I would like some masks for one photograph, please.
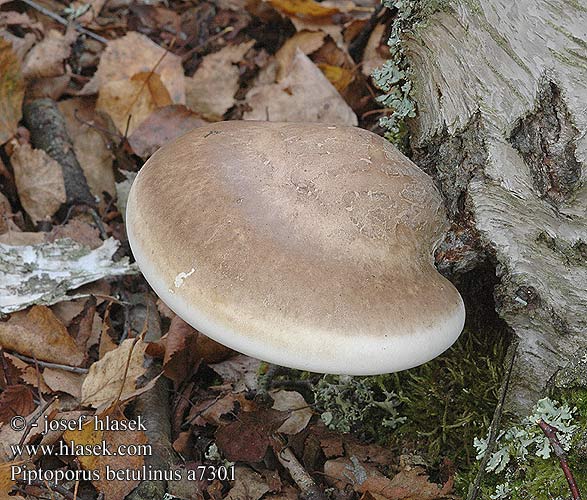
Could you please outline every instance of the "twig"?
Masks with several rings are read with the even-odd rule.
[[[77,367],[49,362],[42,361],[34,359],[24,355],[18,353],[12,352],[10,354],[24,361],[31,363],[36,363],[40,366],[50,368],[60,369],[66,371],[82,374],[87,374],[89,370],[85,368]]]
[[[301,497],[305,500],[325,500],[325,497],[314,480],[301,464],[288,446],[284,446],[281,450],[275,450],[278,459],[281,464],[289,473],[296,484],[300,489],[302,494]],[[276,434],[275,437],[280,441],[281,441]]]
[[[487,448],[480,464],[480,468],[473,485],[469,489],[466,500],[476,500],[480,491],[481,482],[486,471],[486,467],[495,446],[504,405],[512,373],[518,345],[517,340],[515,345],[511,344],[508,353],[510,357],[506,373],[500,389],[499,399],[491,422]]]
[[[90,37],[104,44],[108,44],[108,40],[85,28],[78,23],[70,23],[68,20],[31,0],[22,0],[22,2],[46,16],[65,26],[72,25],[77,31]]]
[[[558,457],[561,467],[569,485],[573,500],[581,500],[581,495],[567,460],[567,455],[558,438],[556,433],[558,429],[545,422],[542,418],[537,423],[540,427],[545,435],[549,440],[556,456]]]

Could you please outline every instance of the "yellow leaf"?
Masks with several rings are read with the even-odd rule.
[[[104,500],[116,500],[124,498],[133,490],[140,481],[137,477],[144,464],[144,457],[150,454],[146,446],[147,438],[143,431],[129,428],[129,422],[118,405],[108,409],[99,416],[92,417],[83,425],[81,429],[69,430],[63,434],[63,440],[70,450],[74,452],[82,468],[94,472],[92,482],[97,489],[104,494]],[[114,476],[118,473],[125,475],[124,479]],[[114,430],[124,428],[120,426],[126,426],[126,430]],[[103,451],[107,449],[110,454]],[[130,450],[129,445],[134,448]]]
[[[313,0],[269,0],[270,5],[285,15],[298,17],[306,19],[317,20],[326,20],[340,11],[336,8],[323,6],[319,3]]]
[[[317,65],[323,73],[330,82],[339,92],[343,92],[352,82],[354,79],[354,74],[352,70],[347,69],[340,67],[321,63]]]
[[[12,48],[12,44],[0,36],[0,145],[5,143],[13,136],[16,131],[18,123],[22,116],[22,104],[24,96],[24,83],[21,71],[21,66],[17,57]]]

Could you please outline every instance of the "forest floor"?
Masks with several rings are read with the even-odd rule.
[[[372,0],[213,0],[133,3],[127,0],[88,0],[76,2],[0,0],[0,269],[1,282],[0,361],[0,498],[103,499],[174,499],[293,500],[299,497],[345,500],[381,500],[462,498],[479,468],[473,441],[486,436],[499,398],[508,334],[497,318],[474,314],[460,340],[446,354],[415,370],[377,377],[334,377],[275,368],[217,344],[187,325],[158,299],[134,266],[125,230],[124,210],[130,185],[141,166],[157,148],[191,128],[219,120],[320,121],[360,126],[381,134],[377,119],[383,115],[370,74],[389,56],[387,42],[394,13]],[[569,493],[554,455],[544,467],[550,481],[545,499]],[[491,305],[492,276],[484,276],[476,295]],[[104,452],[131,446],[126,456]],[[123,429],[102,428],[107,421],[117,422]],[[463,279],[464,288],[477,279]]]

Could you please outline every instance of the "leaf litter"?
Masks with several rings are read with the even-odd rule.
[[[167,481],[167,492],[180,499],[291,500],[300,496],[303,487],[294,479],[304,468],[321,489],[334,488],[337,498],[359,499],[444,498],[452,488],[451,479],[438,485],[429,480],[424,469],[407,465],[387,448],[324,428],[307,387],[263,387],[264,363],[221,346],[192,328],[154,297],[132,262],[125,231],[124,214],[129,187],[141,166],[157,148],[192,128],[223,119],[254,119],[280,121],[318,121],[376,128],[377,115],[369,73],[381,60],[386,33],[384,20],[371,27],[361,56],[354,61],[349,50],[375,11],[377,1],[255,0],[213,0],[150,5],[146,2],[83,0],[65,6],[46,1],[47,7],[78,26],[70,29],[33,8],[0,1],[0,312],[6,316],[0,323],[0,498],[8,498],[161,499],[156,482],[136,476],[108,481],[107,471],[172,471],[178,475]],[[57,101],[69,139],[96,205],[81,207],[69,204],[65,195],[66,169],[36,143],[22,123],[25,90],[28,99],[48,98]],[[94,472],[78,481],[14,481],[9,472],[24,463],[32,470]],[[106,442],[110,445],[151,445],[158,451],[122,457],[82,453],[83,448]],[[55,457],[41,452],[14,454],[9,444],[40,444],[78,447],[72,454]],[[149,423],[146,430],[96,428],[93,419],[127,425],[140,417]],[[203,467],[233,468],[234,476],[186,478]],[[40,433],[39,423],[83,420],[86,425]],[[23,416],[26,428],[16,431],[8,424],[14,415]],[[292,455],[283,462],[284,450]],[[82,27],[91,34],[79,35]]]

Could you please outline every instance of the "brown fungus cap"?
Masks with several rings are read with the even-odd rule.
[[[231,121],[197,128],[157,151],[142,168],[131,189],[126,211],[129,241],[141,270],[158,295],[183,319],[208,336],[239,351],[276,364],[317,372],[362,375],[399,371],[426,362],[446,350],[460,336],[465,316],[462,299],[454,286],[434,269],[432,253],[437,242],[442,238],[447,226],[441,198],[430,178],[383,138],[359,128],[310,124]]]

